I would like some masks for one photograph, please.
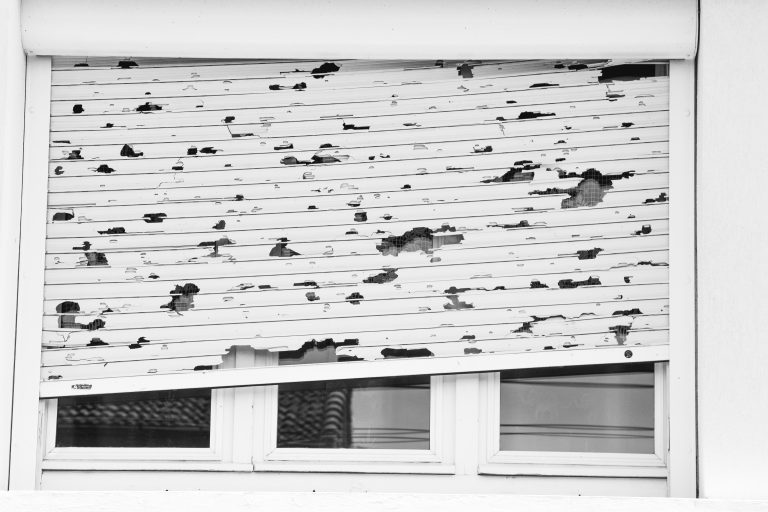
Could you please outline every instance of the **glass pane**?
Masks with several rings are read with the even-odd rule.
[[[654,376],[652,364],[637,365],[613,365],[585,367],[580,370],[545,369],[501,372],[501,428],[500,449],[505,451],[609,452],[614,453],[654,453]]]
[[[429,449],[430,407],[430,378],[426,376],[405,377],[284,384],[278,386],[278,447],[386,449]],[[338,361],[334,345],[316,341],[293,352],[280,352],[279,365],[323,363]]]
[[[398,377],[391,378],[285,384],[279,386],[277,447],[387,449],[429,449],[430,407],[430,377]]]
[[[211,390],[176,390],[172,391],[149,392],[62,398],[58,399],[56,442],[57,447],[180,447],[206,448],[210,446],[211,402]]]

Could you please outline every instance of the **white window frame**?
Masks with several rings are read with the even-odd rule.
[[[57,409],[58,399],[43,400],[44,432],[42,470],[172,470],[307,472],[418,473],[451,474],[454,470],[452,463],[454,408],[454,388],[451,377],[435,376],[430,379],[430,448],[426,450],[394,449],[343,449],[277,448],[277,386],[212,389],[211,444],[210,448],[143,448],[131,447],[117,448],[55,447]],[[234,358],[225,360],[224,367],[272,366],[277,364],[277,354],[267,354],[236,346]]]
[[[100,469],[140,467],[144,468],[146,462],[149,469],[170,468],[189,469],[187,462],[224,461],[224,444],[230,440],[224,434],[229,433],[224,417],[226,411],[232,409],[233,393],[229,390],[212,390],[210,436],[211,443],[209,448],[147,448],[133,447],[129,448],[111,447],[55,447],[58,399],[45,400],[45,439],[43,453],[42,469]],[[143,462],[139,465],[132,462]]]
[[[241,397],[242,403],[234,413],[242,416],[236,427],[249,433],[250,439],[242,441],[237,448],[250,456],[251,472],[346,472],[369,473],[420,473],[451,474],[454,469],[452,462],[453,438],[453,380],[449,377],[431,377],[430,386],[430,450],[378,449],[353,449],[277,448],[277,428],[278,386],[255,386],[236,389],[235,394]],[[278,362],[278,355],[254,351],[244,347],[235,347],[236,366],[251,367],[276,366]]]
[[[667,462],[668,441],[667,428],[668,423],[667,393],[667,363],[654,363],[654,454],[580,452],[518,451],[500,451],[500,418],[501,400],[500,373],[496,372],[481,375],[481,394],[480,461],[478,472],[482,474],[509,475],[591,476],[610,477],[639,477],[664,478],[668,477]]]
[[[415,473],[453,473],[453,468],[450,457],[452,450],[454,415],[450,404],[453,394],[447,377],[433,376],[430,380],[430,446],[428,450],[405,449],[277,448],[277,430],[278,386],[264,386],[254,409],[256,418],[262,417],[262,432],[255,435],[261,439],[263,445],[260,460],[254,459],[254,470],[259,471],[320,471],[324,472],[337,471]]]
[[[670,167],[678,170],[670,174],[670,276],[670,337],[668,381],[669,385],[669,417],[668,492],[670,496],[687,497],[696,496],[695,302],[695,203],[694,147],[695,63],[690,60],[670,60]],[[16,340],[11,456],[10,489],[32,489],[39,486],[45,449],[43,431],[46,405],[40,398],[40,381],[39,377],[40,347],[34,333],[42,332],[42,316],[35,304],[42,304],[43,297],[47,188],[47,173],[39,171],[48,167],[51,66],[51,57],[27,56],[27,63],[22,204],[23,214],[13,211],[8,214],[21,218],[19,278],[17,325],[24,326],[24,332],[32,335],[19,335]],[[253,461],[244,461],[242,452],[235,451],[227,456],[234,464],[230,470],[254,467]],[[456,410],[456,438],[471,431]],[[252,399],[237,389],[233,399],[236,404],[248,403]],[[227,464],[204,462],[214,468],[224,469]],[[242,407],[235,405],[233,414],[240,419]],[[418,361],[402,361],[405,371]],[[369,371],[368,365],[361,363],[357,366],[362,373]],[[466,367],[469,372],[481,369]],[[243,435],[236,430],[232,436]],[[464,395],[457,389],[457,397]],[[206,383],[215,385],[214,379]]]
[[[234,415],[239,406],[235,389],[211,389],[210,444],[208,448],[161,448],[139,447],[56,447],[56,435],[58,399],[49,399],[42,401],[44,423],[43,434],[41,439],[42,451],[41,470],[123,470],[127,469],[158,470],[213,470],[226,471],[251,470],[250,464],[233,462],[232,458],[237,440]],[[236,360],[225,360],[223,366],[230,367],[236,365]]]

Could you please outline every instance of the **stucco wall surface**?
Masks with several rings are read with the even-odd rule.
[[[765,84],[768,79],[768,61],[765,56],[768,40],[765,23],[768,18],[768,2],[760,0],[701,0],[697,93],[698,369],[699,496],[710,498],[768,498],[767,475],[768,438],[765,434],[768,417],[768,375],[765,368],[768,357],[768,345],[757,322],[764,317],[768,300],[764,292],[768,285],[768,236],[763,225],[763,208],[768,179],[765,157],[765,138],[768,126],[768,97],[765,93]]]

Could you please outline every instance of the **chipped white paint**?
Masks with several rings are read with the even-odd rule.
[[[275,352],[293,352],[329,338],[344,359],[373,361],[379,374],[414,373],[402,358],[416,357],[420,374],[503,369],[505,365],[549,364],[575,353],[573,364],[665,359],[668,340],[668,80],[665,76],[630,80],[602,80],[608,61],[401,61],[171,63],[161,61],[71,60],[54,63],[41,396],[188,386],[196,372],[220,364],[234,345]],[[300,373],[286,368],[196,373],[204,386],[288,381]],[[344,378],[360,373],[362,366],[348,361],[316,374]]]

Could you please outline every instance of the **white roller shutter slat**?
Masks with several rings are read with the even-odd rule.
[[[668,78],[657,74],[655,65],[607,61],[334,61],[236,61],[152,59],[116,66],[120,59],[54,59],[41,378],[41,397],[175,388],[235,386],[333,378],[494,370],[521,367],[666,359],[669,323],[668,248]],[[236,345],[295,357],[311,346],[334,346],[339,362],[307,365],[304,374],[288,367],[218,370]]]

